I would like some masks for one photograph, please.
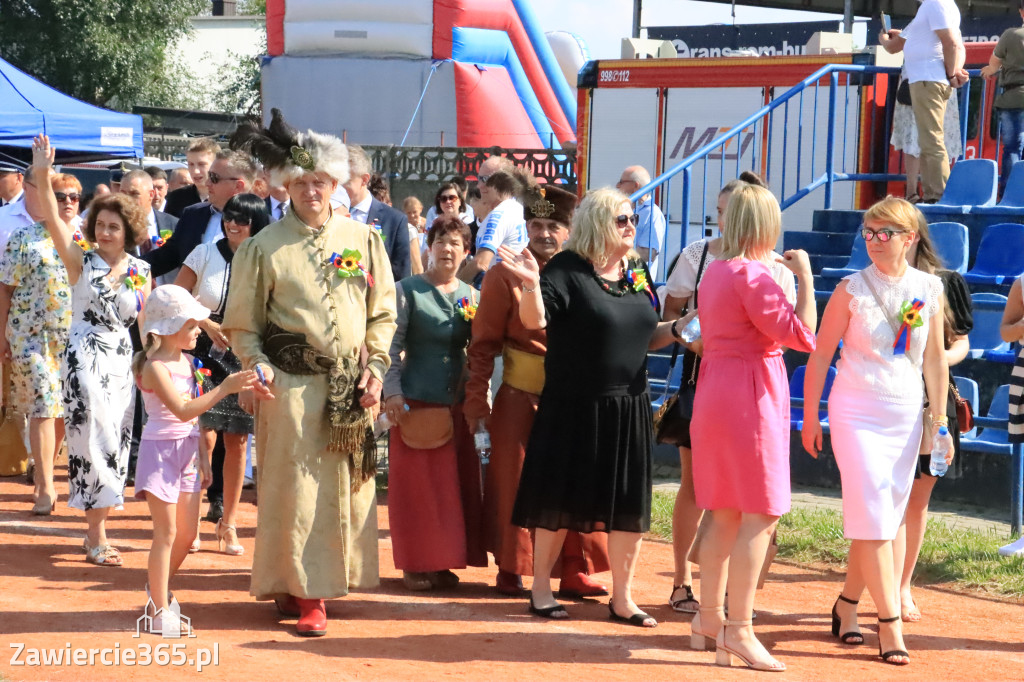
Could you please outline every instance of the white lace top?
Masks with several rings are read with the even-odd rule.
[[[692,296],[694,292],[696,280],[704,245],[711,240],[701,239],[687,245],[681,253],[677,263],[666,283],[665,290],[667,294],[679,299],[687,300],[687,307],[692,306]],[[787,299],[791,304],[795,304],[796,298],[795,278],[791,271],[780,263],[774,263],[769,268],[774,280],[782,289]],[[704,265],[704,274],[710,264],[716,260],[715,256],[709,250]]]
[[[943,288],[940,278],[909,267],[901,278],[889,277],[873,265],[844,279],[852,297],[850,303],[851,318],[843,339],[841,357],[837,365],[836,386],[870,393],[880,401],[897,404],[923,404],[922,366],[930,320],[938,311]],[[920,298],[924,303],[921,313],[925,325],[911,330],[909,351],[905,354],[894,355],[893,346],[896,338],[887,317],[896,323],[897,331],[901,325],[898,316],[902,303]],[[884,307],[880,309],[866,281],[873,286]]]

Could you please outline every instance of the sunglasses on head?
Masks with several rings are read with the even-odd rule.
[[[66,200],[73,202],[78,202],[82,196],[78,193],[55,192],[55,197],[58,202],[62,202]]]
[[[225,222],[231,222],[240,226],[250,226],[252,222],[252,218],[239,212],[229,210],[223,213],[223,218]]]
[[[208,175],[208,184],[217,184],[224,180],[230,180],[234,181],[240,179],[236,177],[222,177],[217,173],[209,170]]]
[[[620,229],[625,229],[628,225],[637,226],[638,218],[636,214],[625,215],[627,214],[620,214],[615,219],[616,226]]]
[[[864,240],[868,242],[877,237],[878,241],[884,243],[890,241],[893,236],[897,234],[902,234],[906,233],[906,230],[897,230],[889,228],[884,228],[880,230],[873,230],[863,226],[861,230],[861,235]]]

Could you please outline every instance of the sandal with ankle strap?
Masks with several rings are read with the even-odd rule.
[[[90,563],[99,566],[110,566],[117,567],[122,566],[123,562],[122,558],[118,550],[110,545],[97,545],[88,549],[86,559]]]
[[[724,622],[725,616],[723,607],[719,606],[717,607],[700,607],[691,622],[690,648],[693,650],[715,650],[716,646],[716,633],[709,633],[701,629],[702,623],[701,612],[715,612]]]
[[[673,585],[672,591],[670,595],[669,604],[673,611],[680,613],[696,614],[700,606],[698,600],[695,599],[694,594],[690,585],[682,584],[684,585]],[[673,599],[677,591],[683,590],[686,595],[680,599]]]
[[[909,654],[907,651],[898,649],[882,652],[881,637],[879,632],[879,657],[886,663],[900,666],[909,664]],[[891,623],[899,621],[901,617],[899,615],[889,618],[878,618],[877,622],[880,624],[887,623]],[[907,660],[896,660],[898,657],[906,659]]]
[[[843,644],[852,645],[859,645],[864,643],[864,639],[862,634],[859,630],[842,633],[840,631],[842,621],[838,614],[837,607],[840,600],[848,604],[856,606],[859,602],[847,598],[840,593],[832,609],[832,634],[840,640]]]
[[[731,626],[745,627],[752,624],[752,620],[738,621],[728,621],[723,622],[722,630],[719,634],[721,641],[716,640],[716,665],[730,667],[733,663],[733,657],[737,658],[750,669],[768,672],[782,672],[786,670],[786,666],[772,657],[772,660],[778,667],[762,662],[752,661],[725,644],[726,629]]]

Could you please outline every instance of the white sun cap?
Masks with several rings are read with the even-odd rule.
[[[146,300],[142,315],[143,319],[142,332],[143,339],[151,333],[163,336],[173,335],[180,331],[188,320],[203,320],[209,317],[211,310],[201,304],[183,287],[168,284],[156,287]]]

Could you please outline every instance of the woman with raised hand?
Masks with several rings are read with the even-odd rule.
[[[637,221],[626,195],[605,187],[588,193],[574,214],[572,232],[563,251],[553,256],[543,270],[527,249],[520,253],[502,245],[497,252],[502,264],[523,281],[519,318],[527,329],[547,328],[546,376],[524,462],[511,522],[535,530],[534,575],[529,611],[544,618],[566,619],[569,615],[551,592],[550,576],[567,531],[607,533],[613,585],[608,615],[612,620],[642,627],[655,627],[658,622],[635,605],[630,588],[643,534],[650,526],[652,418],[647,380],[647,352],[672,342],[672,322],[659,322],[658,304],[646,267],[633,249]]]
[[[816,316],[812,276],[807,254],[801,250],[787,251],[780,261],[800,280],[795,310],[772,275],[770,265],[781,259],[773,250],[781,232],[781,211],[775,198],[768,189],[746,184],[733,191],[728,201],[720,257],[708,267],[700,288],[703,347],[702,366],[691,422],[694,486],[697,506],[711,512],[710,526],[700,548],[702,604],[691,625],[691,647],[702,648],[714,637],[718,665],[730,665],[734,656],[752,669],[775,672],[785,670],[785,665],[774,659],[757,639],[752,628],[753,603],[757,580],[777,521],[790,507],[789,436],[789,390],[782,346],[805,352],[813,351]],[[727,585],[729,596],[729,620],[723,617]]]
[[[907,254],[918,239],[919,213],[910,202],[890,196],[870,207],[864,215],[862,233],[872,265],[842,280],[826,306],[815,350],[806,365],[803,446],[815,458],[822,449],[822,429],[817,415],[828,366],[841,340],[843,345],[828,406],[832,448],[841,474],[844,534],[851,541],[845,585],[832,610],[832,632],[844,644],[859,645],[865,640],[857,625],[857,604],[866,586],[877,608],[879,627],[879,656],[888,664],[905,665],[910,661],[902,638],[898,577],[895,573],[894,543],[905,515],[917,467],[922,430],[922,409],[926,390],[935,434],[931,448],[946,451],[946,462],[953,461],[952,437],[939,435],[939,427],[947,425],[946,407],[949,372],[944,346],[944,305],[942,280],[908,265]]]
[[[82,231],[86,240],[95,244],[95,249],[84,251],[61,216],[49,179],[55,152],[44,134],[33,140],[33,177],[39,180],[37,187],[45,223],[59,256],[66,269],[72,297],[72,317],[69,340],[62,367],[64,416],[67,441],[70,488],[69,507],[85,510],[88,529],[84,545],[88,562],[102,566],[121,566],[122,560],[118,550],[110,545],[106,533],[106,520],[111,509],[123,504],[133,412],[131,406],[133,394],[131,365],[132,351],[129,328],[139,314],[150,290],[149,265],[128,253],[147,235],[146,219],[135,203],[124,195],[114,194],[94,199]]]
[[[187,257],[174,283],[187,290],[204,306],[211,310],[211,315],[199,323],[202,330],[191,355],[210,373],[204,385],[206,391],[216,387],[232,373],[242,371],[241,363],[229,347],[228,339],[221,330],[231,277],[231,265],[234,254],[244,241],[266,227],[270,220],[264,200],[254,194],[239,194],[228,200],[221,215],[223,237],[215,242],[200,244]],[[239,407],[237,393],[227,395],[199,417],[200,445],[206,459],[210,461],[218,431],[222,434],[224,445],[224,460],[222,469],[224,511],[215,528],[219,551],[236,556],[244,554],[244,549],[237,539],[236,516],[244,481],[248,435],[253,433],[254,418]]]
[[[477,304],[477,292],[455,276],[469,250],[470,228],[456,215],[443,214],[436,219],[428,235],[432,263],[423,274],[407,277],[397,284],[398,320],[390,351],[391,363],[383,385],[384,411],[393,425],[390,438],[388,507],[395,567],[403,571],[403,584],[410,590],[453,587],[460,581],[452,569],[488,565],[481,532],[480,464],[462,410],[466,376],[466,354]]]

